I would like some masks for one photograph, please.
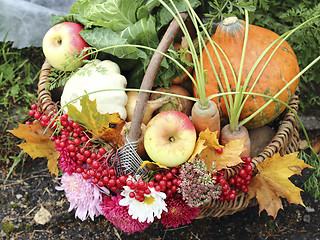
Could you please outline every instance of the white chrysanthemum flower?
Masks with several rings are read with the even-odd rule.
[[[133,219],[137,219],[141,222],[146,222],[150,223],[153,222],[156,216],[159,220],[163,211],[167,211],[165,200],[166,194],[162,192],[158,192],[153,188],[149,188],[151,192],[150,194],[144,194],[145,200],[142,202],[137,201],[136,199],[129,196],[130,192],[134,192],[128,186],[124,186],[124,190],[120,193],[124,198],[119,201],[119,205],[128,206],[128,211],[129,215],[131,215]]]

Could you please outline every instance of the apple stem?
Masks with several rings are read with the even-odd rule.
[[[149,96],[149,92],[139,92],[137,102],[133,116],[133,117],[127,138],[129,142],[134,142],[138,140],[141,134],[141,125],[143,117],[145,113],[147,102]],[[143,79],[140,89],[146,90],[150,90],[152,88],[154,79],[162,61],[165,55],[155,52],[151,59]],[[176,20],[173,19],[163,37],[156,50],[160,52],[166,53],[170,45],[174,39],[180,27]],[[186,13],[180,13],[181,17],[185,20],[189,14]]]

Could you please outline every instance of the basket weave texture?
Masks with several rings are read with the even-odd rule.
[[[272,157],[275,153],[279,152],[281,156],[298,151],[299,131],[298,124],[295,115],[288,109],[278,118],[280,119],[275,127],[276,134],[269,144],[265,147],[263,151],[253,158],[252,163],[251,163],[254,170],[255,170],[259,162],[263,162],[268,157]],[[220,202],[218,199],[202,205],[198,218],[213,217],[221,217],[225,215],[231,215],[237,212],[257,204],[256,199],[248,200],[248,194],[240,192],[234,200]],[[52,100],[51,93],[47,88],[50,81],[48,77],[50,73],[51,67],[50,63],[46,60],[43,65],[41,71],[38,84],[38,102],[42,112],[50,117],[56,114],[58,110],[57,104]],[[299,103],[298,90],[291,100],[290,105],[297,113]],[[235,175],[235,169],[231,169],[226,171],[227,179]]]

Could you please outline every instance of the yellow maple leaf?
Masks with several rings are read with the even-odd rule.
[[[225,147],[224,146],[219,144],[218,131],[212,132],[207,128],[206,130],[199,133],[199,138],[205,140],[205,145],[213,149],[217,149]]]
[[[52,136],[53,132],[50,128],[44,134],[44,128],[40,122],[34,122],[33,124],[29,125],[18,123],[18,128],[11,130],[7,130],[11,133],[17,137],[21,138],[26,140],[26,142],[19,145],[18,146],[22,149],[29,154],[32,159],[39,157],[41,158],[44,157],[48,159],[47,165],[50,172],[58,177],[59,170],[57,165],[58,165],[59,152],[55,148],[55,143],[49,139]]]
[[[224,168],[227,168],[235,166],[243,162],[240,156],[240,155],[245,149],[243,144],[245,139],[235,139],[237,140],[232,140],[228,142],[225,146],[223,146],[223,153],[219,153],[215,150],[219,148],[213,147],[208,147],[203,149],[200,154],[201,156],[204,160],[209,170],[214,162],[215,165],[214,169],[218,171]]]
[[[208,146],[203,145],[205,144],[205,140],[198,138],[193,152],[188,161],[192,161],[195,157],[201,153],[203,149],[204,149]]]
[[[301,170],[307,167],[313,168],[297,157],[297,153],[292,153],[281,157],[279,153],[277,153],[271,158],[266,158],[263,162],[258,164],[257,168],[258,172],[256,176],[252,180],[249,186],[249,199],[256,197],[259,204],[259,214],[265,209],[270,216],[276,217],[279,209],[283,209],[281,198],[286,198],[289,203],[304,205],[301,198],[300,192],[303,190],[295,186],[289,179],[292,175],[297,174],[301,175]]]
[[[97,137],[101,138],[107,141],[110,141],[120,146],[122,142],[121,135],[121,131],[125,123],[124,119],[121,119],[119,113],[114,113],[110,114],[108,113],[102,114],[97,111],[97,107],[96,100],[90,101],[88,94],[80,99],[80,104],[82,108],[80,113],[75,106],[71,104],[67,106],[68,110],[68,114],[71,119],[79,124],[83,125]]]

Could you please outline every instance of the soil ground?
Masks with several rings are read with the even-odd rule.
[[[275,220],[264,212],[259,215],[259,206],[252,207],[230,216],[224,216],[220,218],[208,218],[195,220],[190,224],[176,229],[164,228],[162,224],[154,223],[143,232],[129,235],[116,228],[102,217],[98,217],[95,222],[90,220],[82,221],[74,217],[74,212],[68,212],[69,203],[62,192],[54,189],[58,183],[56,179],[52,178],[46,166],[46,162],[43,158],[34,160],[27,158],[22,166],[21,162],[15,169],[7,182],[3,182],[12,163],[1,162],[0,169],[0,239],[119,239],[151,239],[155,240],[170,239],[223,239],[248,239],[261,240],[265,239],[312,240],[320,239],[320,205],[319,201],[306,192],[302,192],[303,201],[306,207],[299,205],[290,205],[283,199],[284,210],[280,210]],[[49,222],[44,225],[37,224],[33,218],[42,205],[52,216]],[[309,173],[305,173],[301,176],[294,176],[291,180],[299,187]],[[313,135],[313,140],[319,141],[319,131]]]

